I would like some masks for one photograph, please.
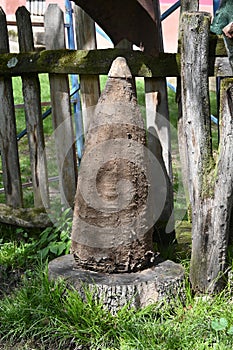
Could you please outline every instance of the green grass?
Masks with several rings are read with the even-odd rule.
[[[213,297],[192,295],[187,278],[185,285],[185,299],[173,298],[168,302],[160,302],[139,310],[123,308],[114,316],[105,309],[101,303],[97,301],[86,288],[86,302],[81,299],[80,295],[62,280],[49,281],[47,264],[38,259],[38,247],[49,246],[51,242],[61,242],[64,234],[68,237],[70,230],[66,225],[65,213],[60,221],[60,236],[51,232],[48,237],[46,229],[41,235],[40,239],[22,243],[22,238],[17,242],[2,242],[0,253],[0,266],[5,267],[5,271],[10,268],[14,271],[20,268],[20,275],[17,289],[0,299],[0,346],[7,350],[7,344],[11,344],[15,350],[38,349],[81,349],[85,349],[132,350],[148,350],[152,349],[171,350],[193,349],[197,350],[208,349],[231,349],[233,345],[233,335],[232,292],[230,285],[221,293]],[[187,244],[187,233],[190,225],[182,223],[182,230],[179,240],[181,244]],[[181,258],[188,273],[189,264],[184,254]],[[18,235],[24,238],[24,232],[20,231]],[[56,255],[46,255],[50,259]],[[181,247],[182,253],[186,250]]]
[[[216,349],[223,350],[233,348],[233,329],[232,296],[229,285],[220,295],[210,297],[192,296],[187,278],[185,291],[186,297],[184,302],[177,297],[172,299],[170,303],[160,302],[141,310],[123,308],[114,316],[92,297],[90,292],[86,291],[86,302],[82,301],[80,296],[69,286],[63,281],[52,282],[48,280],[47,262],[55,257],[68,252],[70,243],[71,219],[68,212],[60,215],[60,210],[56,219],[57,226],[45,230],[33,238],[25,231],[17,228],[11,232],[5,229],[5,233],[0,231],[0,275],[5,282],[15,271],[19,271],[17,283],[17,288],[12,290],[0,300],[0,345],[6,350],[13,344],[13,348],[17,350],[36,349],[58,349],[148,350],[152,349],[171,350],[199,350]],[[172,258],[182,263],[188,272],[190,255],[190,223],[183,221],[183,216],[186,206],[180,182],[180,171],[176,126],[178,112],[174,92],[168,90],[169,109],[172,128],[172,150],[174,158],[174,180],[175,205],[177,212],[184,211],[177,216],[180,220],[177,231],[178,245]],[[27,145],[27,137],[19,142],[23,181],[30,179],[30,170]],[[143,79],[137,79],[137,94],[139,103],[144,113],[144,86]],[[42,74],[41,79],[43,101],[50,101],[47,76]],[[15,95],[15,103],[22,103],[20,80],[15,78],[14,83]],[[21,110],[17,110],[17,128],[19,132],[25,128],[24,114]],[[44,122],[45,133],[48,137],[52,132],[51,117]],[[54,173],[54,167],[52,155],[49,163],[50,173]],[[213,102],[213,115],[216,110],[215,97],[212,93],[211,98]],[[27,206],[32,204],[31,190],[29,190]],[[106,77],[102,77],[101,82],[101,88],[105,85]],[[229,264],[232,264],[232,252],[229,251]],[[214,125],[213,130],[216,134],[217,130]],[[217,145],[215,134],[214,139]]]
[[[34,245],[33,243],[29,243],[12,241],[13,242],[5,242],[4,244],[0,244],[0,264],[1,266],[10,267],[13,269],[19,268],[22,269],[29,265],[30,257],[31,255],[35,254]]]
[[[173,298],[168,302],[160,302],[139,310],[123,308],[114,316],[105,309],[101,303],[97,301],[86,288],[86,302],[81,299],[80,295],[62,280],[48,281],[48,269],[46,259],[50,260],[57,256],[58,250],[54,253],[54,243],[64,243],[64,236],[68,241],[71,228],[71,220],[68,212],[62,214],[55,230],[44,230],[38,239],[27,239],[27,235],[22,229],[17,231],[19,241],[13,242],[9,231],[1,245],[0,254],[0,266],[5,267],[6,272],[21,268],[17,289],[0,299],[0,346],[7,350],[10,343],[14,350],[45,349],[64,349],[146,350],[162,349],[173,350],[231,349],[233,344],[232,328],[233,324],[232,303],[232,294],[229,286],[220,294],[211,298],[206,296],[193,296],[187,279],[185,285],[185,299]],[[180,226],[179,239],[179,246],[176,250],[176,259],[180,260],[185,267],[188,274],[190,253],[190,224],[182,222]],[[48,247],[52,248],[43,259],[43,250]]]
[[[6,297],[0,301],[0,339],[13,342],[15,350],[17,342],[22,341],[26,342],[30,340],[41,344],[49,349],[64,349],[73,348],[84,345],[91,349],[148,350],[153,349],[170,350],[175,349],[179,350],[226,349],[231,349],[233,345],[232,327],[233,323],[232,305],[230,301],[231,296],[227,290],[215,297],[192,296],[187,284],[186,291],[186,300],[184,304],[177,298],[172,299],[170,303],[159,302],[141,310],[123,308],[113,317],[102,305],[93,298],[91,293],[86,290],[86,302],[82,301],[79,295],[70,286],[68,289],[64,281],[52,282],[48,280],[47,268],[40,266],[31,279],[25,279],[22,288],[16,291],[13,296]]]
[[[52,232],[47,230],[42,232],[39,239],[26,239],[26,235],[22,230],[18,232],[18,242],[10,242],[9,231],[7,243],[2,242],[0,253],[0,266],[5,266],[5,271],[20,269],[20,275],[17,289],[0,299],[0,346],[7,350],[10,343],[14,350],[45,349],[64,349],[147,350],[157,349],[174,350],[231,349],[233,345],[233,336],[232,291],[230,285],[221,293],[212,297],[207,296],[193,295],[187,278],[185,282],[185,298],[172,297],[170,302],[159,302],[145,308],[137,310],[124,307],[115,315],[110,314],[92,295],[86,287],[86,299],[84,303],[80,295],[62,280],[52,281],[48,280],[48,269],[47,264],[38,253],[45,247],[52,247],[53,242],[60,243],[65,235],[68,240],[71,222],[68,213],[64,213],[61,218],[56,230]],[[176,258],[182,262],[188,274],[190,253],[190,224],[182,222],[180,226],[179,239],[179,246],[176,251]],[[44,258],[50,260],[57,254],[47,254]]]

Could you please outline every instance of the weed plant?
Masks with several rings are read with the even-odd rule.
[[[35,249],[39,257],[43,262],[47,259],[51,260],[56,257],[69,253],[70,249],[70,236],[72,225],[72,214],[69,208],[62,212],[61,217],[56,217],[56,223],[54,227],[49,227],[44,230],[40,235],[39,240],[35,244]]]
[[[12,240],[1,238],[0,241],[0,266],[13,269],[19,268],[22,269],[26,269],[30,266],[34,266],[38,261],[43,261],[50,260],[61,255],[69,253],[70,247],[70,235],[72,223],[72,218],[70,209],[66,209],[65,211],[61,212],[56,217],[51,218],[55,222],[54,226],[44,229],[40,234],[38,238],[29,236],[21,227],[12,232]],[[14,231],[15,237],[13,237],[13,233]],[[19,239],[16,239],[17,235]]]

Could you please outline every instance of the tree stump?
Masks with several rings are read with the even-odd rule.
[[[121,308],[127,305],[132,308],[142,308],[162,300],[171,301],[172,297],[178,297],[184,298],[184,291],[183,287],[184,277],[184,270],[182,266],[169,260],[161,262],[156,262],[153,267],[139,272],[131,273],[110,274],[106,273],[100,273],[76,268],[76,264],[73,255],[69,254],[55,259],[49,263],[49,275],[50,279],[55,280],[59,278],[65,279],[69,285],[73,286],[81,296],[84,301],[86,297],[85,293],[86,287],[93,295],[93,297],[102,302],[104,307],[114,314]]]
[[[49,264],[49,269],[51,278],[59,276],[68,277],[79,292],[83,294],[82,285],[84,281],[104,304],[113,313],[120,307],[126,304],[136,307],[141,307],[161,299],[165,294],[170,295],[172,288],[176,293],[184,276],[183,268],[171,262],[161,262],[158,258],[158,254],[154,252],[152,238],[154,225],[160,216],[166,202],[167,194],[164,190],[166,182],[163,169],[157,159],[146,146],[146,128],[136,98],[131,73],[124,58],[118,57],[113,63],[109,73],[108,81],[95,109],[86,137],[85,148],[80,167],[75,203],[72,233],[71,237],[72,243],[71,250],[73,257],[64,257]],[[159,205],[155,197],[160,198]]]

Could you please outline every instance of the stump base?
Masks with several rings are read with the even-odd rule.
[[[132,307],[140,308],[156,302],[164,298],[169,301],[171,297],[178,294],[183,295],[184,268],[178,264],[168,260],[162,262],[148,269],[134,273],[110,274],[99,273],[81,269],[75,269],[75,261],[72,255],[65,255],[54,260],[49,263],[49,278],[53,280],[60,278],[67,280],[81,295],[85,301],[85,293],[83,287],[85,284],[94,294],[113,314],[120,308],[128,304]]]

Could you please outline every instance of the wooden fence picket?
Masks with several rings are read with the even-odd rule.
[[[100,94],[100,90],[99,75],[94,75],[82,74],[79,76],[80,82],[81,99],[82,107],[82,114],[83,120],[84,134],[86,134],[91,118],[94,113],[95,107],[98,101]],[[89,50],[97,48],[96,40],[95,25],[94,21],[78,6],[74,5],[74,11],[76,24],[75,28],[76,30],[76,34],[77,50]]]
[[[160,78],[145,78],[145,91],[146,113],[148,136],[148,147],[160,164],[166,179],[166,188],[164,188],[164,193],[166,193],[166,199],[163,211],[158,221],[157,226],[158,231],[163,233],[156,238],[162,245],[175,240],[174,227],[173,198],[171,155],[171,146],[170,125],[167,93],[166,78],[162,77]],[[163,44],[161,28],[161,24],[159,20],[160,16],[160,6],[158,0],[154,0],[153,3],[154,11],[154,15],[157,20],[157,30],[154,37],[151,41],[151,47],[144,46],[144,52],[153,51],[154,56],[158,56],[160,52],[163,52]],[[162,200],[158,197],[157,199],[158,203]]]
[[[13,207],[23,207],[23,202],[19,162],[16,127],[14,104],[12,85],[12,81],[11,78],[0,76],[0,145],[3,173],[3,181],[6,200],[6,204]],[[0,10],[0,53],[9,53],[9,45],[7,27],[6,16],[1,7]],[[11,61],[10,64],[18,63],[15,61]]]
[[[77,172],[77,163],[75,149],[73,126],[71,117],[70,94],[68,76],[60,74],[49,74],[51,96],[52,114],[55,141],[59,174],[59,181],[61,196],[61,202],[66,207],[73,207],[74,199],[76,190]],[[60,49],[65,49],[64,19],[62,10],[56,4],[50,4],[45,13],[45,42],[47,50]]]
[[[169,186],[163,190],[168,192],[167,203],[163,216],[165,223],[172,214],[172,196],[171,189],[170,153],[169,123],[162,124],[167,118],[166,91],[165,80],[167,76],[180,77],[180,54],[163,53],[159,47],[159,27],[149,44],[144,47],[144,52],[129,50],[129,44],[125,42],[120,43],[118,48],[96,51],[95,30],[94,22],[82,10],[75,6],[77,47],[77,51],[65,50],[65,34],[63,13],[57,5],[50,4],[45,15],[46,49],[40,52],[33,52],[34,48],[29,14],[24,8],[20,8],[17,13],[20,53],[9,53],[9,45],[5,12],[0,7],[0,145],[4,188],[0,192],[5,191],[6,204],[12,207],[23,208],[23,200],[18,151],[14,102],[11,76],[21,76],[23,81],[24,103],[28,133],[30,156],[35,207],[49,206],[49,198],[46,160],[44,150],[44,139],[41,114],[40,87],[38,73],[49,73],[51,95],[52,113],[61,197],[62,205],[69,207],[73,206],[76,189],[77,171],[76,155],[70,101],[70,94],[68,74],[79,74],[84,122],[86,130],[99,96],[99,74],[107,74],[112,61],[117,57],[122,56],[126,58],[130,69],[133,75],[145,78],[145,94],[147,114],[147,126],[154,129],[158,137],[151,140],[149,147],[167,170]],[[228,60],[224,58],[226,51],[222,39],[209,36],[209,65],[208,76],[231,76],[232,72]],[[181,10],[193,9],[198,6],[198,0],[181,0]],[[154,0],[154,12],[158,19],[159,2]],[[168,152],[163,152],[163,160],[161,156],[161,143]],[[166,238],[173,240],[173,233]],[[179,119],[182,124],[182,114]],[[160,119],[160,115],[166,116]]]
[[[46,158],[44,147],[45,149],[42,117],[40,91],[40,84],[38,75],[37,73],[28,75],[26,74],[22,75],[22,79],[24,100],[25,111],[27,131],[30,153],[31,172],[32,178],[34,198],[34,203],[35,207],[49,207],[49,201],[48,180]],[[18,36],[20,52],[29,52],[34,51],[34,46],[32,28],[30,14],[25,7],[20,7],[16,12],[16,17],[18,29]]]
[[[188,213],[190,214],[190,199],[189,195],[188,186],[189,176],[188,178],[189,164],[187,163],[186,150],[186,141],[184,132],[183,119],[182,105],[181,90],[181,79],[182,78],[178,77],[177,82],[177,87],[176,98],[178,105],[178,114],[179,112],[177,124],[178,140],[180,159],[183,185],[186,199],[187,206],[189,207]],[[181,0],[180,19],[180,25],[181,23],[181,19],[185,11],[198,11],[199,5],[199,0]],[[179,29],[179,40],[181,40],[181,26]],[[178,50],[180,53],[180,48],[178,45]]]

